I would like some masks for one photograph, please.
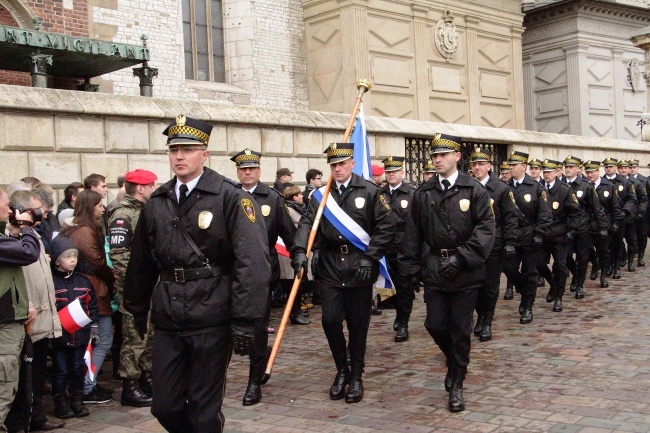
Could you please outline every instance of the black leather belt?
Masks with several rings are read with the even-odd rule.
[[[340,253],[346,255],[356,250],[357,248],[352,245],[341,245],[337,247],[337,248]]]
[[[229,273],[225,266],[206,266],[206,267],[191,269],[177,268],[173,270],[160,272],[160,281],[173,281],[177,283],[184,283],[187,281],[202,279],[223,275]]]
[[[445,259],[450,257],[456,254],[459,251],[456,249],[432,249],[431,252],[434,255]]]

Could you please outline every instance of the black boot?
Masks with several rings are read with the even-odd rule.
[[[466,368],[457,367],[455,370],[451,388],[449,395],[448,407],[450,412],[460,412],[465,410],[464,400],[463,393],[463,384],[467,369]]]
[[[508,280],[506,286],[506,288],[503,299],[506,300],[512,300],[514,296],[512,283]]]
[[[637,262],[637,266],[640,267],[644,267],[645,265],[644,259],[644,255],[643,254],[639,254]]]
[[[345,394],[345,388],[349,381],[351,376],[346,357],[343,356],[339,359],[335,360],[337,368],[337,373],[334,382],[331,387],[329,395],[331,400],[339,400],[343,398]]]
[[[612,279],[621,279],[621,273],[620,268],[621,264],[618,260],[614,265]]]
[[[600,281],[600,286],[601,288],[605,288],[609,287],[609,284],[606,277],[606,273],[604,269],[601,270]]]
[[[613,274],[614,270],[614,266],[612,265],[610,265],[607,269],[606,275],[607,277],[611,277]]]
[[[83,403],[83,390],[76,390],[72,392],[72,396],[70,402],[70,407],[74,413],[75,417],[84,417],[89,415],[89,411]]]
[[[628,257],[628,271],[631,272],[635,272],[634,259],[635,254],[629,254]]]
[[[560,297],[554,300],[553,310],[551,311],[556,312],[560,312],[563,310],[562,303],[562,298]]]
[[[482,329],[478,339],[482,342],[488,341],[492,339],[492,334],[491,327],[494,311],[489,311],[485,313]]]
[[[592,267],[590,275],[590,280],[596,280],[598,277],[599,269],[597,264],[592,263]]]
[[[577,288],[577,279],[574,274],[574,276],[572,278],[570,285],[570,292],[575,292]]]
[[[55,410],[55,414],[58,418],[63,419],[68,419],[74,417],[75,413],[70,408],[68,396],[64,393],[54,395]]]
[[[585,295],[584,293],[583,286],[584,282],[579,280],[576,286],[575,297],[577,299],[583,299]]]
[[[453,378],[453,368],[451,360],[450,360],[448,356],[446,360],[447,372],[444,381],[445,392],[450,392],[452,384]]]
[[[556,297],[556,293],[557,291],[554,285],[551,284],[548,292],[546,296],[546,302],[549,303],[553,302]]]
[[[352,364],[351,373],[352,377],[347,391],[345,395],[345,403],[356,403],[361,401],[363,397],[364,393],[364,389],[363,385],[362,376],[364,365],[363,363],[353,362]]]
[[[525,310],[525,306],[527,301],[527,297],[526,296],[522,294],[521,297],[520,303],[518,309],[519,314],[521,315],[523,314]]]
[[[396,309],[396,316],[393,325],[393,330],[396,332],[400,329],[402,320],[399,305]]]
[[[151,372],[142,372],[139,379],[139,386],[142,391],[146,394],[150,396],[152,396],[152,376]]]
[[[243,398],[243,406],[249,406],[254,405],[260,402],[262,397],[261,390],[261,381],[256,379],[249,379],[246,391]]]
[[[305,317],[304,317],[302,313],[297,313],[299,314],[291,314],[290,317],[290,323],[294,325],[308,325],[312,322],[311,321]]]
[[[524,303],[523,304],[524,310],[521,314],[520,320],[520,324],[528,324],[532,322],[533,320],[533,316],[532,307],[534,302],[534,298],[527,297]]]
[[[123,379],[123,389],[121,397],[121,406],[142,407],[147,407],[151,406],[152,401],[152,397],[139,388],[135,380]]]
[[[394,340],[396,341],[394,342],[403,342],[408,340],[409,338],[408,324],[402,324],[395,336]]]
[[[536,283],[537,287],[543,287],[545,284],[545,280],[543,276],[542,275],[538,275]]]
[[[477,318],[477,320],[473,330],[473,332],[475,336],[479,336],[480,335],[484,325],[484,316],[480,314],[479,314]]]

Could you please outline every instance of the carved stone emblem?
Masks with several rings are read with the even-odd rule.
[[[442,56],[446,58],[447,61],[454,57],[458,49],[460,38],[457,28],[453,23],[454,17],[452,13],[447,9],[444,14],[443,18],[437,22],[434,33],[435,37],[435,45]]]
[[[632,88],[633,92],[641,91],[642,87],[643,71],[642,73],[639,62],[637,59],[632,59],[627,68],[628,76],[627,75],[628,82]]]

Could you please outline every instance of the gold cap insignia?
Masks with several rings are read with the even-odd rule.
[[[251,150],[248,148],[247,147],[244,151],[245,154],[247,155],[251,155]]]

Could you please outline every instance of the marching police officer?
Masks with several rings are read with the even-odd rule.
[[[476,180],[480,182],[487,190],[490,197],[490,202],[495,218],[495,242],[486,262],[485,277],[478,293],[476,308],[478,316],[474,330],[474,334],[478,336],[480,341],[488,341],[492,339],[492,331],[491,326],[499,294],[499,286],[504,254],[514,254],[517,225],[517,213],[513,198],[509,193],[509,188],[495,176],[490,174],[492,154],[488,149],[476,149],[470,156],[470,164]]]
[[[636,217],[637,223],[637,238],[638,252],[637,265],[641,267],[645,266],[644,257],[648,239],[648,223],[649,225],[648,211],[639,214],[638,212]],[[635,159],[630,159],[629,161],[630,169],[628,177],[637,179],[646,192],[650,191],[650,179],[638,173],[639,167],[639,160]]]
[[[425,327],[447,359],[448,370],[445,379],[445,387],[449,393],[448,409],[452,412],[464,411],[463,384],[467,371],[471,341],[473,311],[476,304],[478,292],[485,278],[485,263],[493,246],[495,237],[495,222],[488,191],[474,179],[456,169],[461,156],[460,151],[461,141],[459,137],[437,134],[433,142],[433,157],[436,165],[437,177],[421,186],[415,194],[399,256],[400,270],[408,276],[413,286],[423,280],[427,312]]]
[[[397,222],[396,235],[389,251],[386,256],[389,272],[396,289],[396,317],[392,328],[397,332],[395,336],[395,342],[403,342],[409,339],[408,325],[415,296],[414,289],[403,275],[398,271],[397,254],[404,235],[405,225],[411,208],[410,204],[415,191],[412,187],[402,181],[404,173],[403,169],[404,157],[390,156],[383,161],[387,184],[380,189],[388,197],[390,205]]]
[[[510,167],[508,163],[509,162],[502,162],[499,168],[500,172],[500,180],[504,181],[507,184],[511,177]]]
[[[436,173],[435,164],[431,163],[426,163],[423,168],[423,177],[424,181],[423,183],[428,181],[431,177],[434,177]]]
[[[632,272],[635,271],[634,262],[634,258],[639,250],[638,225],[645,225],[645,221],[644,217],[647,213],[648,209],[648,196],[644,182],[629,175],[630,171],[629,162],[621,159],[618,164],[618,171],[622,176],[627,177],[629,181],[634,187],[638,203],[637,206],[637,211],[633,220],[626,225],[626,241],[628,245],[627,257],[628,267],[628,271]],[[642,231],[643,236],[645,241],[646,234]],[[627,233],[630,233],[629,240]],[[633,240],[631,235],[633,233]]]
[[[537,264],[537,270],[549,283],[549,290],[545,300],[549,303],[553,302],[553,312],[559,312],[563,311],[562,298],[565,291],[568,274],[567,263],[566,265],[568,245],[579,229],[580,217],[583,213],[580,208],[577,198],[569,186],[556,178],[558,172],[557,168],[562,165],[559,161],[546,159],[542,165],[544,185],[552,211],[553,220],[545,237],[543,250],[540,254]],[[553,264],[552,271],[547,267],[551,256],[553,257]]]
[[[133,317],[124,307],[123,295],[124,281],[131,253],[131,248],[134,229],[137,225],[142,209],[152,194],[158,187],[157,176],[150,171],[139,169],[127,173],[125,177],[125,194],[122,200],[114,209],[109,218],[108,225],[110,251],[109,256],[113,264],[116,275],[115,287],[120,301],[120,311],[122,315],[122,329],[123,341],[120,349],[119,374],[123,379],[123,389],[121,397],[121,405],[139,407],[151,405],[151,355],[153,339],[153,328],[149,325],[146,337],[141,339],[134,325]]]
[[[535,299],[537,286],[536,281],[538,255],[543,246],[543,240],[552,222],[552,215],[546,192],[539,183],[534,181],[526,173],[528,154],[514,150],[508,160],[512,177],[508,183],[518,209],[518,238],[516,242],[514,258],[506,261],[505,266],[505,273],[521,295],[520,312],[520,323],[525,324],[531,323],[533,319],[532,309]]]
[[[621,207],[623,214],[623,219],[621,223],[620,230],[613,235],[611,247],[613,268],[612,279],[621,279],[620,266],[624,248],[623,241],[625,238],[628,243],[628,250],[632,244],[636,249],[636,231],[633,237],[626,228],[634,221],[636,215],[638,204],[638,199],[634,187],[626,177],[617,173],[617,166],[619,162],[617,159],[609,157],[604,160],[603,163],[605,170],[605,178],[609,180],[617,190],[621,203]]]
[[[279,286],[280,271],[278,255],[275,246],[279,235],[289,251],[293,246],[293,238],[296,231],[282,196],[277,190],[259,181],[261,176],[260,158],[263,154],[251,150],[247,148],[230,158],[236,165],[238,178],[244,191],[252,195],[255,201],[259,205],[267,231],[272,274],[270,286],[275,288]],[[247,389],[243,398],[243,405],[248,406],[256,404],[261,400],[261,382],[266,364],[268,352],[268,323],[270,311],[270,305],[268,303],[264,320],[255,322],[254,327],[255,339],[251,348],[249,378]],[[308,324],[309,322],[300,315],[291,317],[292,323]]]
[[[543,162],[536,158],[534,158],[529,161],[528,165],[529,173],[532,179],[542,184],[545,182],[542,176],[542,166]]]
[[[338,371],[330,392],[330,399],[338,400],[344,397],[347,404],[361,401],[364,391],[362,377],[371,308],[373,284],[379,276],[379,261],[388,250],[395,235],[395,222],[386,199],[378,186],[352,173],[354,165],[352,143],[333,143],[325,150],[334,180],[327,205],[333,216],[322,218],[317,232],[315,249],[312,258],[312,269],[315,279],[322,281],[322,324]],[[296,273],[302,272],[307,263],[306,252],[309,234],[318,210],[321,189],[312,194],[307,212],[300,220],[297,230],[293,254],[293,265]],[[346,344],[342,324],[344,319],[347,323],[349,334],[349,350],[351,362],[351,373],[348,367],[346,356]],[[349,229],[355,234],[354,238],[347,233]],[[361,237],[367,240],[357,242]],[[347,393],[345,388],[349,381]]]
[[[253,322],[263,320],[268,300],[268,286],[270,272],[268,239],[260,208],[251,197],[234,183],[204,165],[209,156],[207,148],[212,125],[180,115],[165,131],[171,168],[176,176],[155,191],[142,210],[131,245],[131,257],[127,270],[124,291],[124,306],[133,316],[134,323],[141,337],[146,331],[148,313],[151,305],[151,322],[155,329],[153,348],[153,399],[151,412],[170,433],[218,433],[223,431],[224,419],[221,409],[227,368],[233,348],[237,354],[247,355],[253,341]]]
[[[575,262],[571,261],[569,268],[573,272],[573,277],[570,288],[571,292],[575,292],[575,299],[584,299],[583,287],[586,276],[589,260],[589,248],[591,244],[591,237],[590,233],[591,221],[595,222],[601,241],[605,241],[608,236],[608,221],[602,205],[601,205],[594,187],[579,174],[580,167],[583,163],[581,159],[570,155],[563,161],[567,183],[577,198],[580,206],[580,213],[578,225],[573,233],[573,237],[567,236],[568,244],[568,256],[576,255]]]
[[[599,172],[600,162],[589,160],[584,162],[584,169],[588,180],[594,187],[607,217],[609,237],[603,238],[597,225],[596,221],[592,220],[590,230],[595,248],[593,252],[596,260],[592,260],[592,271],[590,277],[594,281],[598,276],[598,271],[600,267],[600,285],[603,289],[609,286],[606,277],[607,271],[611,266],[611,256],[610,247],[612,235],[618,233],[622,219],[621,202],[617,190],[613,184],[605,177],[601,178]]]

